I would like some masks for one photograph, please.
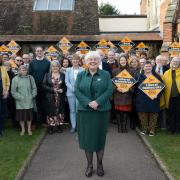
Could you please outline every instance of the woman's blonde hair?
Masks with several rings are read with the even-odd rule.
[[[60,72],[61,65],[59,61],[57,60],[53,60],[52,62],[51,60],[50,67],[50,72],[52,72],[52,66],[57,66],[59,69]]]

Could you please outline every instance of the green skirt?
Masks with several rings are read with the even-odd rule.
[[[77,122],[77,129],[78,133],[79,143],[80,148],[85,150],[93,152],[98,151],[104,149],[106,140],[106,136],[108,124],[109,116],[109,111],[101,111],[103,112],[97,111],[78,111]]]

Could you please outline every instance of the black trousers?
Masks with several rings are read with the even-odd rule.
[[[37,116],[34,120],[35,122],[46,123],[46,114],[44,110],[44,101],[45,97],[44,95],[44,91],[42,87],[42,85],[38,85],[37,88],[37,92],[36,101],[37,109],[36,116]]]
[[[4,127],[5,113],[7,111],[6,108],[6,99],[2,99],[4,98],[1,96],[0,97],[0,134],[1,134],[3,130],[4,132]]]
[[[180,133],[180,107],[179,109],[180,105],[180,96],[172,98],[170,98],[169,107],[169,129],[171,133]]]

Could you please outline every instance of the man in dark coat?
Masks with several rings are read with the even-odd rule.
[[[44,52],[42,47],[38,46],[35,50],[36,57],[29,65],[29,74],[33,76],[36,83],[37,89],[37,95],[36,99],[38,114],[37,112],[38,121],[39,121],[45,124],[46,120],[45,115],[45,113],[43,109],[43,100],[44,98],[42,85],[45,74],[49,72],[50,67],[50,63],[44,56]]]

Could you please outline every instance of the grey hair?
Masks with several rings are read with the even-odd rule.
[[[21,69],[25,69],[28,70],[28,67],[25,65],[20,65],[18,69],[19,72]]]
[[[172,67],[172,61],[177,60],[178,60],[179,64],[178,68],[179,66],[180,68],[180,57],[176,56],[177,57],[173,57],[170,63],[170,67]]]
[[[51,71],[52,66],[58,66],[60,69],[61,66],[59,61],[57,60],[53,60],[52,62],[51,60],[50,67],[50,73]]]
[[[93,58],[97,59],[100,63],[101,59],[101,57],[97,51],[90,51],[90,52],[86,54],[85,59],[85,61],[86,63],[88,59]]]

